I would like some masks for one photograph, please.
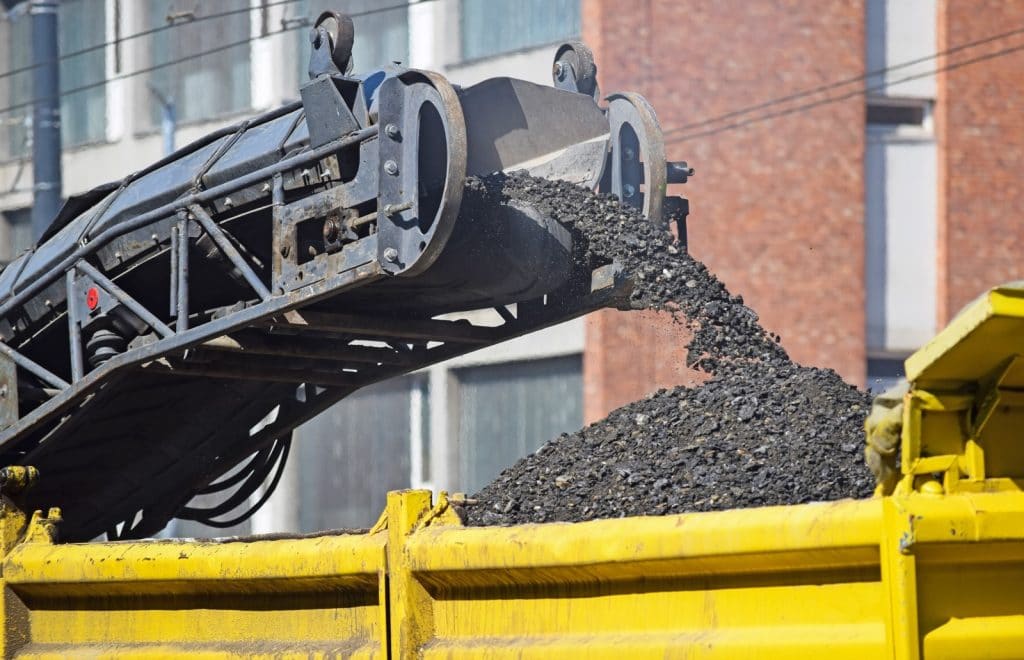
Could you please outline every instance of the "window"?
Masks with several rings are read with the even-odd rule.
[[[0,213],[0,267],[4,267],[32,245],[31,218],[31,209],[25,208]]]
[[[867,86],[873,91],[866,104],[865,201],[865,262],[867,350],[887,355],[911,352],[930,339],[935,330],[936,308],[937,167],[938,159],[932,120],[935,76],[920,76],[935,66],[925,59],[936,50],[936,12],[934,0],[869,0],[865,5],[865,54],[867,71],[886,71],[868,77]],[[902,62],[922,60],[915,65],[903,66]],[[911,76],[916,79],[898,82]]]
[[[868,99],[866,114],[866,122],[870,128],[880,128],[906,126],[925,128],[930,128],[931,122],[932,104],[930,100],[916,99],[903,99],[883,97],[872,97]]]
[[[896,384],[905,376],[904,363],[905,357],[878,357],[867,359],[867,384],[870,391],[877,394],[883,392]]]
[[[578,430],[582,424],[582,358],[577,355],[564,357],[463,368],[455,371],[458,388],[458,489],[474,492],[497,476],[501,471],[561,433]]]
[[[207,120],[246,110],[250,107],[250,48],[247,42],[207,55],[192,57],[180,63],[156,69],[149,74],[140,92],[144,100],[146,129],[159,126],[162,108],[151,88],[174,100],[178,120],[183,122]],[[243,10],[249,7],[249,0],[220,0],[215,3],[194,3],[196,18],[211,14],[235,13],[218,18],[192,22],[179,16],[177,27],[152,34],[149,50],[150,66],[156,66],[246,39],[250,36],[251,13]],[[147,11],[142,12],[146,22],[138,29],[149,29],[166,24],[169,16],[179,13],[184,3],[167,0],[148,0]]]
[[[341,5],[344,13],[355,14],[371,11],[376,13],[353,17],[355,36],[353,47],[353,73],[359,73],[370,71],[396,61],[406,63],[409,56],[408,7],[394,1],[384,4],[376,0],[351,0]],[[300,0],[288,12],[289,17],[306,17],[310,26],[323,11],[340,7],[335,0]],[[298,47],[298,80],[300,84],[308,80],[308,66],[311,47],[307,30],[295,30]],[[389,11],[374,11],[382,7],[400,5]]]
[[[26,10],[11,12],[8,17],[0,20],[0,71],[10,71],[29,66],[31,59],[30,20],[26,4],[21,6]],[[0,114],[0,159],[13,159],[23,157],[28,153],[32,110],[31,106],[28,106]],[[30,101],[32,97],[32,86],[31,71],[24,71],[0,79],[0,107],[6,107]]]
[[[60,4],[58,23],[61,55],[60,71],[62,143],[66,147],[104,140],[106,125],[106,90],[104,84],[106,68],[105,49],[99,48],[82,53],[81,51],[103,44],[106,40],[105,29],[105,0],[76,0]],[[90,88],[72,93],[68,90],[94,85]],[[81,53],[77,55],[67,56],[72,53]]]
[[[461,6],[461,54],[463,60],[472,60],[543,45],[579,36],[581,27],[580,0],[463,0]]]
[[[297,430],[290,457],[298,464],[299,527],[304,533],[327,529],[370,527],[384,509],[387,491],[406,488],[411,485],[411,449],[414,444],[427,445],[422,437],[413,438],[414,433],[423,433],[430,425],[421,423],[427,398],[423,394],[427,380],[419,374],[383,382],[358,391]]]
[[[888,352],[912,351],[930,339],[935,330],[936,308],[936,227],[937,153],[930,120],[931,101],[881,98],[869,100],[865,158],[865,258],[867,341],[869,350]]]
[[[105,0],[76,0],[60,4],[58,21],[60,53],[65,57],[61,60],[60,71],[62,141],[65,148],[102,140],[105,136],[106,106],[106,90],[102,83],[105,79],[105,50],[100,48],[68,57],[67,56],[106,42],[105,25]],[[26,12],[15,12],[0,23],[0,70],[9,71],[31,66],[31,16]],[[0,116],[0,158],[19,158],[29,155],[32,107],[26,106]],[[0,108],[33,100],[32,71],[26,70],[0,80]],[[68,94],[73,89],[96,84],[89,89]]]

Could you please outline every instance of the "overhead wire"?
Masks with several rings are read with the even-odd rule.
[[[209,55],[214,54],[263,39],[307,27],[308,23],[303,22],[298,24],[241,39],[212,48],[200,51],[171,60],[107,78],[103,80],[65,90],[54,97],[37,97],[1,108],[0,114],[5,114],[22,108],[29,107],[40,101],[63,97],[103,86],[109,83],[127,79],[157,70],[173,66]],[[404,2],[398,4],[361,11],[349,13],[349,17],[356,18],[408,8],[411,4]],[[185,26],[193,24],[195,20],[176,24],[174,26]],[[418,0],[416,4],[424,4],[438,0]],[[246,11],[253,11],[259,8],[250,8]]]
[[[714,135],[744,127],[753,124],[793,114],[805,112],[817,107],[869,94],[903,83],[933,76],[939,73],[953,70],[981,62],[991,60],[1024,50],[1024,43],[1009,47],[942,66],[926,72],[910,75],[876,85],[863,87],[838,95],[752,117],[703,131],[688,133],[665,140],[666,144],[676,143]],[[674,132],[678,129],[670,129],[666,135]]]
[[[712,124],[746,114],[835,89],[894,71],[930,61],[965,50],[1024,33],[1024,26],[1015,29],[957,45],[928,55],[897,63],[811,88],[798,91],[753,105],[727,112],[722,114],[675,127],[664,132],[666,135]]]
[[[168,23],[101,43],[66,53],[62,53],[56,60],[51,59],[10,70],[0,73],[0,79],[23,73],[51,64],[55,61],[62,61],[92,52],[119,45],[122,43],[186,25],[191,25],[205,21],[244,13],[248,13],[272,7],[296,3],[303,0],[273,0],[272,2],[256,7],[249,6],[242,8],[205,15],[195,16],[186,20],[178,19],[176,23],[169,19]]]

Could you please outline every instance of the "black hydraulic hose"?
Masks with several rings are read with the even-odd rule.
[[[266,463],[253,471],[231,496],[215,506],[206,508],[190,507],[184,507],[175,516],[181,519],[203,522],[207,519],[229,512],[241,504],[264,482],[278,460],[286,444],[278,441]]]
[[[195,492],[195,495],[205,495],[221,492],[239,483],[248,477],[256,468],[257,464],[265,464],[274,447],[269,447],[257,451],[245,466],[237,471],[229,477],[213,483]]]
[[[246,520],[262,508],[276,489],[283,475],[290,449],[291,440],[283,442],[283,450],[280,456],[275,474],[258,501],[246,511],[235,518],[224,521],[216,521],[208,518],[201,521],[202,523],[215,528],[227,528],[238,524]]]

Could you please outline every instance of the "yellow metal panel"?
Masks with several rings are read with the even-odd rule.
[[[347,584],[362,589],[376,585],[376,574],[383,564],[385,535],[371,537],[354,534],[282,540],[239,542],[189,542],[155,541],[56,545],[22,544],[9,554],[4,567],[4,579],[21,592],[31,592],[36,586],[49,591],[58,583],[63,595],[123,592],[126,584],[166,593],[230,589],[238,581],[244,582],[248,591],[255,582],[266,591],[313,588],[319,582]]]
[[[388,529],[388,568],[389,602],[391,619],[389,643],[393,659],[405,657],[403,649],[419,649],[428,639],[433,629],[431,599],[421,583],[411,578],[409,567],[401,558],[408,538],[418,523],[429,515],[431,507],[431,492],[423,490],[408,490],[388,493],[386,510]]]
[[[905,545],[918,544],[939,544],[968,541],[1017,541],[1005,548],[1024,548],[1024,493],[1014,492],[953,494],[937,497],[916,494],[904,497],[895,497],[887,500],[899,512],[897,516],[907,524]]]
[[[976,384],[998,367],[1005,359],[1017,354],[1024,354],[1024,288],[1002,287],[991,290],[973,303],[922,348],[906,360],[906,377],[920,389],[951,391],[961,386]]]
[[[624,658],[677,658],[689,660],[789,660],[803,658],[838,660],[862,660],[879,657],[879,638],[885,635],[878,624],[855,625],[825,626],[812,631],[804,627],[771,626],[734,630],[709,628],[685,632],[637,634],[558,635],[547,638],[504,639],[483,637],[465,640],[439,640],[428,645],[420,656],[426,660],[461,658],[496,660],[509,659],[585,658],[589,660],[620,660]]]
[[[387,513],[376,534],[230,543],[162,542],[53,545],[45,534],[18,545],[4,561],[5,657],[358,657],[406,658],[768,658],[878,658],[1015,657],[1024,611],[1024,494],[1002,485],[994,492],[894,496],[877,499],[696,514],[498,528],[462,528],[425,490],[389,493]]]
[[[145,542],[67,545],[21,544],[3,563],[7,594],[24,609],[26,640],[19,650],[19,657],[65,657],[85,654],[101,657],[164,657],[181,655],[219,657],[385,657],[385,603],[381,602],[385,560],[385,534],[367,535],[334,535],[298,539],[244,542]]]
[[[834,565],[877,565],[881,499],[875,499],[692,514],[508,527],[476,528],[437,527],[418,531],[407,541],[405,554],[413,571],[456,572],[478,569],[552,568],[565,567],[598,576],[606,565],[619,578],[634,569],[637,576],[655,575],[660,561],[689,564],[695,570],[787,570],[825,568]],[[434,551],[439,544],[447,547],[445,552]]]
[[[1024,615],[1012,616],[978,617],[952,620],[926,635],[924,639],[925,657],[929,660],[1019,660],[1024,654]]]
[[[880,499],[699,514],[497,528],[430,527],[412,532],[396,561],[407,563],[412,587],[428,595],[429,616],[420,617],[430,629],[409,637],[418,644],[394,646],[397,657],[457,658],[550,657],[595,657],[776,658],[820,658],[824,649],[834,658],[884,657],[886,645],[885,606],[879,570]]]
[[[883,587],[886,594],[885,608],[887,647],[890,657],[896,660],[918,660],[919,654],[917,575],[916,557],[907,550],[913,538],[912,533],[908,533],[906,526],[913,523],[913,517],[908,515],[896,502],[899,498],[885,498],[881,534],[881,570]]]

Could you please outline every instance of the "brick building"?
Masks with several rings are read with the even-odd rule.
[[[1024,22],[1024,7],[1018,3],[912,0],[812,3],[771,0],[695,3],[650,0],[627,12],[607,0],[583,0],[583,38],[595,47],[604,89],[630,86],[649,97],[669,138],[668,157],[688,160],[698,171],[684,191],[691,200],[690,250],[758,311],[766,327],[781,334],[785,348],[801,363],[833,367],[851,382],[878,386],[898,372],[901,360],[940,328],[963,304],[991,285],[1023,276],[1019,250],[1024,227],[1017,217],[1024,203],[1020,171],[1024,133],[1020,112],[1024,52],[1001,52],[1024,43],[1022,36],[1013,34],[968,48],[959,47],[1010,31]],[[586,418],[595,420],[614,407],[663,385],[685,382],[691,375],[678,371],[671,325],[606,311],[588,319],[584,369]],[[774,99],[848,80],[852,83],[716,122],[701,122]],[[783,116],[734,128],[735,123],[775,112]]]
[[[743,297],[799,362],[833,367],[851,382],[879,386],[898,374],[901,362],[969,299],[990,285],[1023,276],[1015,254],[1024,226],[1014,214],[1024,206],[1020,180],[1024,121],[1019,114],[1024,52],[1002,52],[1024,44],[1024,35],[1009,34],[968,48],[963,46],[1024,25],[1024,4],[986,0],[717,0],[713,2],[574,0],[301,0],[225,0],[195,4],[195,20],[134,40],[194,4],[162,0],[77,0],[61,4],[61,52],[80,52],[62,60],[63,88],[89,87],[63,96],[65,194],[75,194],[153,162],[162,152],[158,90],[178,101],[177,144],[295,97],[305,71],[305,20],[327,6],[358,12],[355,66],[362,71],[395,60],[442,72],[460,86],[503,74],[548,84],[555,43],[581,36],[595,51],[603,91],[637,90],[651,101],[666,132],[668,158],[688,160],[698,172],[680,191],[691,200],[690,250]],[[700,376],[683,368],[685,338],[677,326],[656,315],[606,311],[360,391],[300,430],[285,477],[269,508],[235,532],[369,525],[381,508],[385,490],[410,486],[473,490],[511,462],[561,431],[569,431],[659,387],[691,382]],[[31,183],[25,112],[2,112],[32,97],[26,73],[0,77],[0,263],[26,246]],[[26,66],[30,44],[23,5],[0,20],[0,73]],[[163,66],[226,41],[244,42],[224,52]],[[934,73],[976,59],[977,63]]]

